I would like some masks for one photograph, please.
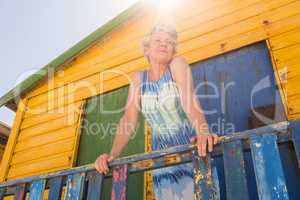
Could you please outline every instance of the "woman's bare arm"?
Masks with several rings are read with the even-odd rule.
[[[139,101],[140,81],[140,74],[136,71],[131,77],[131,84],[130,84],[125,108],[125,112],[120,120],[118,125],[116,134],[110,154],[114,157],[118,157],[121,153],[124,147],[125,147],[134,131],[137,124],[138,119],[138,115],[140,107]]]
[[[170,66],[173,77],[179,90],[181,102],[181,104],[190,121],[195,129],[197,133],[197,137],[198,151],[200,156],[205,156],[206,152],[207,144],[208,146],[208,150],[212,152],[213,145],[217,143],[217,135],[213,134],[209,134],[209,130],[205,116],[202,110],[201,105],[197,97],[195,92],[192,74],[190,67],[183,57],[176,57],[171,61]]]
[[[137,124],[138,119],[138,115],[140,108],[140,96],[139,98],[140,90],[140,72],[134,72],[131,77],[131,82],[129,88],[126,105],[125,106],[125,111],[118,124],[115,137],[113,143],[112,150],[111,148],[110,154],[103,154],[98,157],[95,162],[95,168],[101,173],[106,173],[109,171],[107,163],[118,157],[128,142],[131,136],[134,132]]]

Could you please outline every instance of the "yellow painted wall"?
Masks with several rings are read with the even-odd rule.
[[[12,157],[5,162],[9,167],[7,171],[0,169],[0,175],[10,178],[15,178],[35,173],[40,173],[50,170],[59,169],[72,166],[69,157],[76,147],[75,143],[78,138],[74,132],[79,123],[78,114],[72,126],[66,126],[65,121],[75,113],[58,113],[58,110],[75,105],[79,107],[85,99],[129,84],[129,76],[132,72],[148,68],[148,64],[142,53],[141,43],[144,35],[158,19],[158,11],[146,4],[135,16],[87,49],[71,61],[65,64],[66,67],[56,73],[54,77],[41,84],[26,95],[27,107],[26,112],[18,112],[15,122],[15,143],[11,142],[6,154]],[[298,90],[296,85],[299,59],[300,54],[299,47],[300,7],[300,0],[295,0],[187,0],[174,11],[172,19],[179,33],[179,41],[178,54],[184,56],[190,64],[260,41],[265,40],[269,42],[272,55],[274,59],[274,66],[276,77],[280,77],[277,70],[282,67],[282,63],[287,63],[291,72],[287,77],[291,84],[278,84],[281,88],[289,88],[288,93],[283,89],[282,93],[289,119],[297,118],[300,108],[297,104],[297,98]],[[42,146],[51,145],[52,153],[44,153],[33,161],[26,160],[22,155],[29,155],[37,150],[36,141],[46,141]],[[58,142],[54,142],[55,134],[65,138],[68,150],[56,147],[60,146]],[[51,166],[48,170],[42,168],[59,158],[60,165]],[[24,169],[25,163],[32,163],[31,167]],[[48,160],[43,160],[47,156]],[[54,130],[63,130],[58,132]]]
[[[290,31],[277,35],[273,37],[269,38],[269,48],[270,48],[277,77],[278,81],[281,83],[280,86],[284,98],[287,103],[287,112],[290,119],[299,119],[300,115],[300,54],[300,27],[295,28]]]
[[[55,171],[72,167],[74,162],[76,160],[78,141],[80,132],[78,127],[80,123],[80,116],[83,105],[82,101],[71,106],[65,107],[58,110],[54,110],[49,113],[47,113],[26,117],[26,111],[24,111],[28,101],[24,100],[19,103],[18,109],[12,130],[2,159],[0,174],[1,181],[8,179],[14,179],[26,176],[36,175],[42,173]]]
[[[300,2],[293,0],[278,0],[274,1],[262,0],[253,0],[235,1],[233,0],[205,1],[188,0],[183,7],[177,10],[174,20],[179,34],[179,43],[178,54],[182,55],[191,63],[205,59],[259,41],[271,38],[298,27],[300,23]],[[143,36],[149,29],[156,19],[155,15],[155,11],[149,12],[141,12],[135,17],[130,20],[124,25],[97,43],[73,61],[69,63],[67,68],[61,71],[52,79],[47,84],[43,84],[28,94],[29,98],[28,105],[30,109],[39,109],[43,112],[49,109],[49,104],[53,105],[53,108],[58,107],[85,99],[95,95],[115,89],[128,84],[129,77],[121,74],[130,75],[133,71],[137,71],[148,67],[147,63],[142,54],[141,44]],[[101,74],[104,81],[101,85],[100,76]]]
[[[4,153],[5,147],[5,145],[0,144],[0,161],[1,161]]]

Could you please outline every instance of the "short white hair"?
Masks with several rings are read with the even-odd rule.
[[[157,32],[165,32],[171,35],[171,37],[174,39],[173,50],[174,55],[177,51],[177,42],[178,34],[176,30],[176,29],[169,25],[165,24],[157,24],[153,26],[153,27],[149,33],[145,35],[143,42],[143,46],[144,56],[146,50],[149,46],[150,42],[150,39],[153,34]],[[147,56],[147,58],[149,62],[149,58]]]

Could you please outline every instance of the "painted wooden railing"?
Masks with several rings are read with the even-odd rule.
[[[95,200],[101,199],[104,178],[113,176],[113,181],[111,199],[116,200],[125,200],[127,195],[127,181],[131,174],[188,162],[192,162],[194,167],[194,191],[195,199],[217,199],[220,197],[217,182],[217,177],[213,175],[211,164],[211,157],[222,155],[224,160],[224,167],[226,179],[226,189],[228,199],[249,199],[245,177],[245,173],[243,161],[243,150],[251,150],[252,159],[256,178],[259,199],[278,199],[282,200],[289,199],[278,148],[278,143],[293,142],[296,151],[298,162],[300,161],[300,124],[298,120],[293,122],[283,122],[276,124],[242,132],[238,132],[231,135],[222,136],[220,144],[216,146],[213,152],[204,158],[198,157],[195,145],[181,145],[159,151],[155,151],[150,153],[130,156],[115,160],[109,164],[113,172],[105,176],[96,172],[93,165],[88,165],[38,176],[28,177],[21,179],[4,182],[0,185],[0,200],[9,195],[14,195],[14,200],[25,199],[26,193],[29,194],[29,200],[38,200],[43,198],[45,190],[48,190],[48,199],[55,200],[61,199],[62,195],[62,189],[65,185],[64,199],[84,199]]]

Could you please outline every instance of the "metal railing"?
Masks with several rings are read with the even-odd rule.
[[[220,143],[215,147],[213,152],[204,158],[200,158],[197,154],[196,145],[182,145],[162,150],[144,154],[139,154],[114,160],[110,164],[111,172],[105,176],[96,172],[93,164],[41,175],[6,181],[0,184],[0,200],[9,195],[14,195],[15,200],[24,199],[29,192],[29,200],[35,200],[42,199],[45,191],[48,190],[48,199],[53,200],[57,200],[62,198],[62,188],[65,187],[63,199],[87,199],[92,200],[101,199],[103,188],[104,179],[109,177],[113,178],[111,199],[121,200],[125,200],[127,196],[127,184],[129,176],[132,174],[189,162],[193,162],[194,187],[195,199],[219,199],[217,182],[212,175],[211,162],[211,157],[219,156],[223,156],[226,179],[226,194],[228,198],[235,196],[235,199],[249,199],[245,174],[243,159],[243,151],[251,151],[259,199],[289,199],[278,148],[278,143],[293,142],[299,164],[300,134],[300,124],[297,120],[293,122],[282,122],[275,124],[220,137]]]

